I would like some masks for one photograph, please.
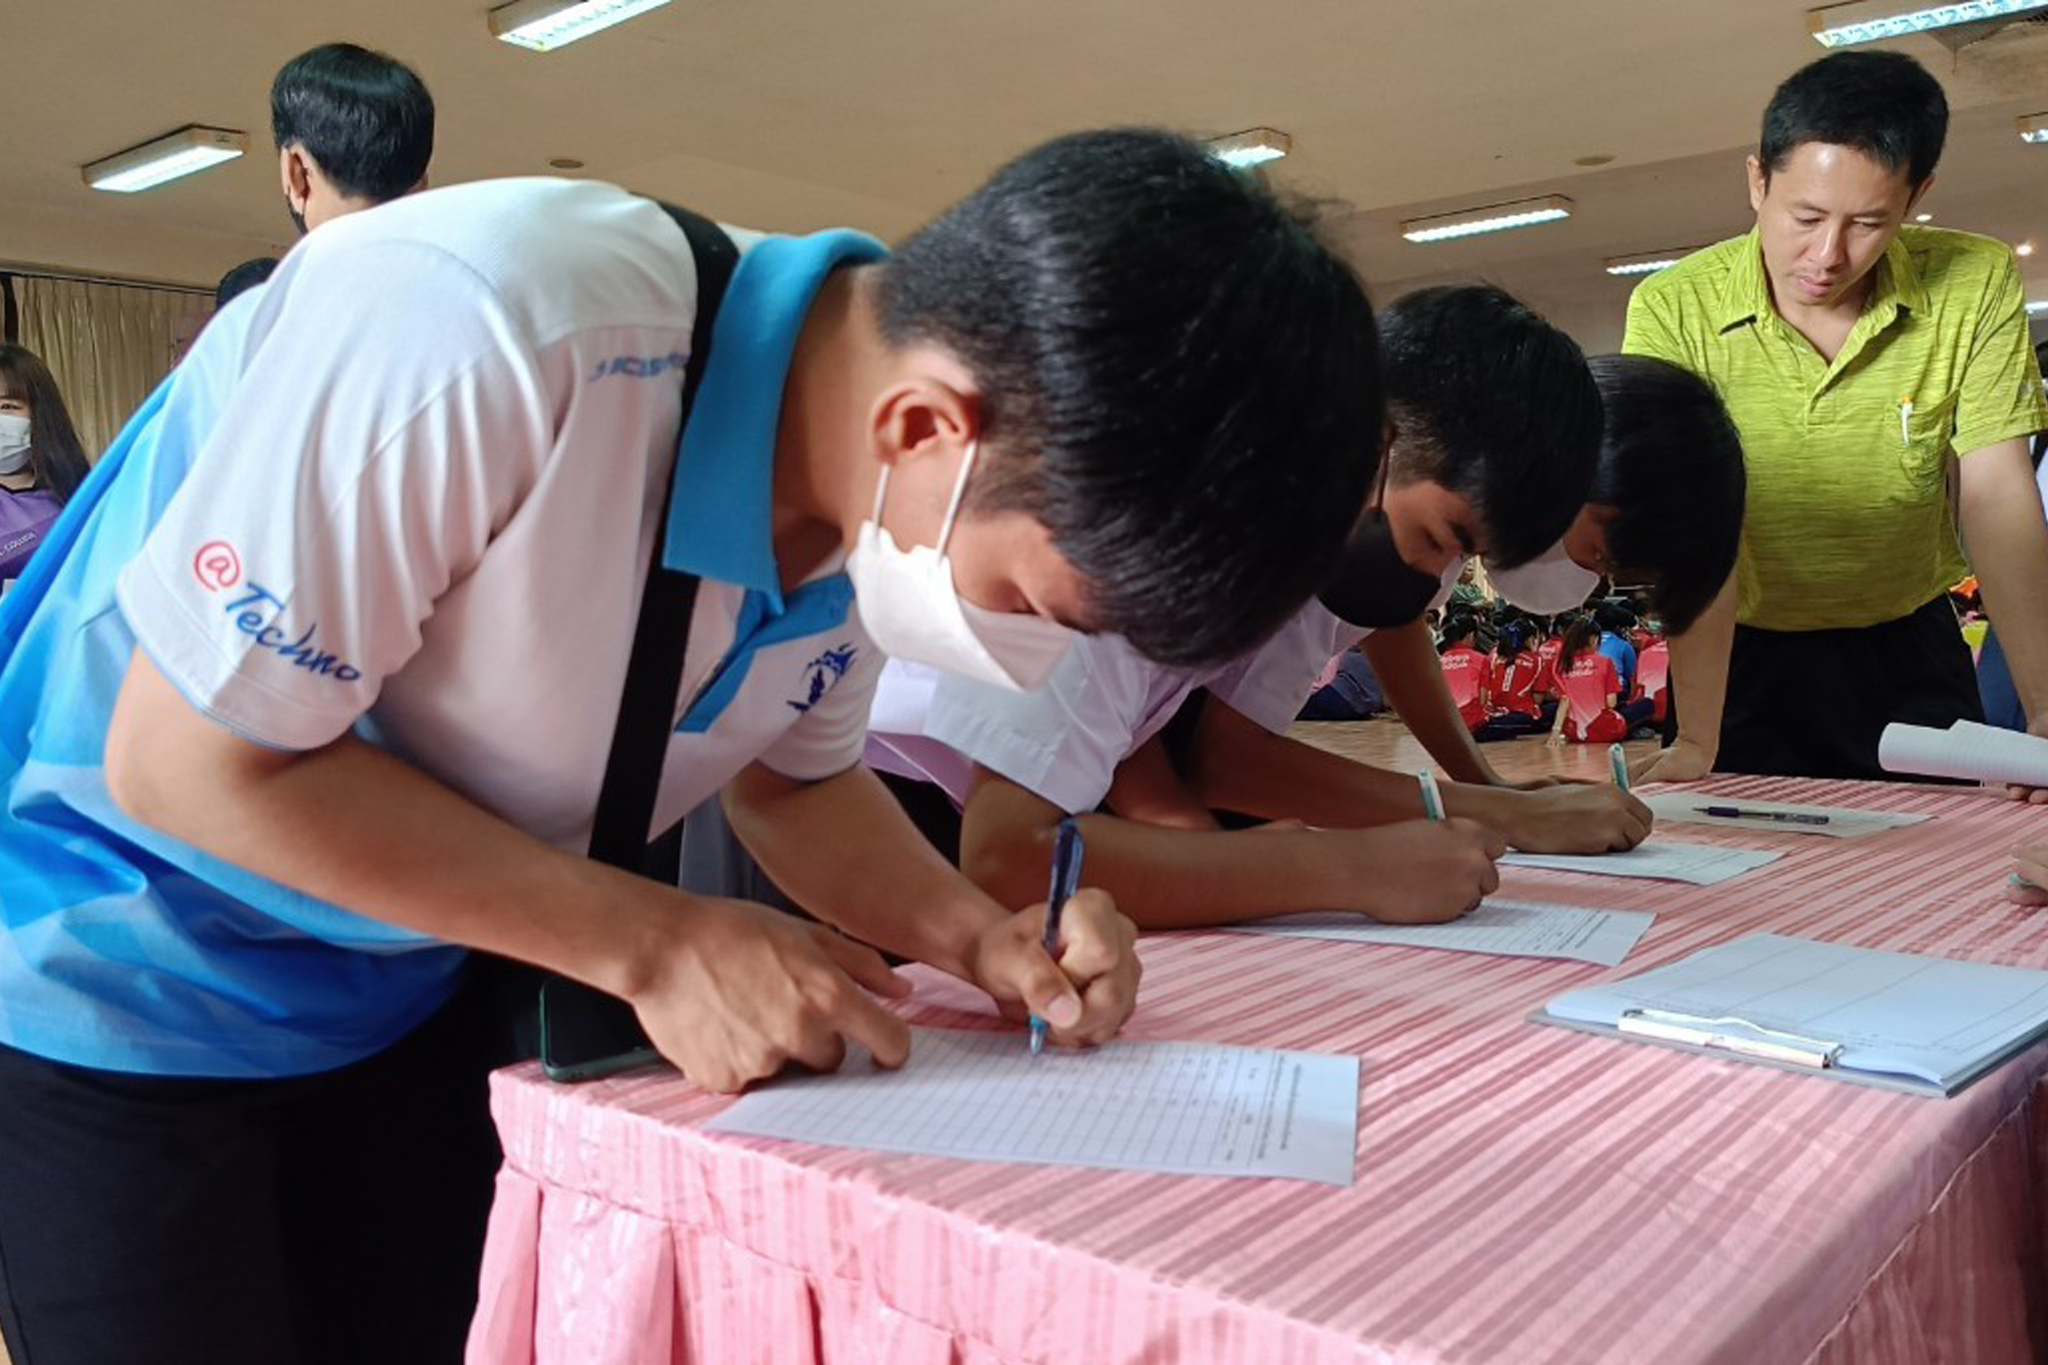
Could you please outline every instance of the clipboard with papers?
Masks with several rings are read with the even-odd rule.
[[[1760,933],[1705,949],[1647,972],[1565,993],[1530,1016],[1533,1022],[1925,1096],[1950,1097],[2048,1034],[2048,971],[1931,957]]]

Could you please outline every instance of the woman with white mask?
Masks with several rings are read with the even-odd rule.
[[[0,344],[0,583],[17,577],[89,467],[60,393],[47,367],[33,352],[13,344]]]

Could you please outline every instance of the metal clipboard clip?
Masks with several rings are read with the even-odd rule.
[[[1626,1010],[1617,1021],[1617,1030],[1624,1034],[1724,1051],[1742,1056],[1822,1069],[1836,1064],[1843,1049],[1841,1044],[1761,1026],[1734,1016],[1706,1017],[1652,1009]]]

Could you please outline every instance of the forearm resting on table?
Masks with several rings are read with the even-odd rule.
[[[1306,830],[1193,830],[1153,826],[1101,813],[1077,817],[1086,844],[1083,883],[1109,891],[1121,913],[1147,928],[1199,927],[1296,910],[1326,909],[1356,902],[1359,889],[1337,866],[1321,836]],[[1061,809],[1015,784],[989,774],[977,783],[963,812],[962,870],[1003,903],[1043,897]]]
[[[908,818],[897,801],[868,768],[857,767],[818,783],[802,783],[755,763],[728,785],[724,799],[733,830],[777,886],[805,909],[864,942],[971,980],[968,963],[973,945],[987,929],[1018,909],[1043,898],[1045,887],[1000,905],[953,868]]]
[[[1484,757],[1450,695],[1441,664],[1426,623],[1419,620],[1403,626],[1374,631],[1361,645],[1382,687],[1383,694],[1420,743],[1454,781],[1486,785],[1500,784],[1501,779]]]
[[[1986,611],[1996,629],[2026,714],[2038,726],[2048,722],[2048,527],[2023,440],[2013,440],[1971,452],[1961,462],[1959,507],[1964,541],[1980,581]]]
[[[1208,806],[1262,819],[1298,819],[1312,825],[1353,828],[1419,818],[1425,814],[1416,778],[1367,765],[1266,730],[1240,713],[1211,699],[1199,722],[1189,784]]]
[[[1717,754],[1725,703],[1738,600],[1737,576],[1732,573],[1713,602],[1686,633],[1669,636],[1671,689],[1679,707],[1681,737],[1701,747],[1708,755]]]
[[[106,772],[111,796],[128,816],[231,864],[373,920],[544,966],[621,997],[634,993],[660,953],[686,898],[626,873],[550,847],[503,821],[419,770],[351,736],[304,753],[272,750],[243,739],[195,710],[138,649],[131,661],[107,737]]]

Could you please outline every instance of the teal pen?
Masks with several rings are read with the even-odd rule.
[[[1059,825],[1053,857],[1048,896],[1048,906],[1042,943],[1048,954],[1057,958],[1062,913],[1066,902],[1076,891],[1085,850],[1076,820],[1070,815],[1063,818]],[[1034,1057],[1043,1051],[1049,1025],[1035,1013],[1029,1020],[1029,1047]]]
[[[1630,790],[1630,782],[1626,757],[1622,745],[1616,743],[1609,746],[1609,754],[1610,766],[1615,784],[1625,793]]]
[[[1442,821],[1445,817],[1440,790],[1433,772],[1426,769],[1416,773],[1421,788],[1422,800],[1426,817],[1433,821]]]

